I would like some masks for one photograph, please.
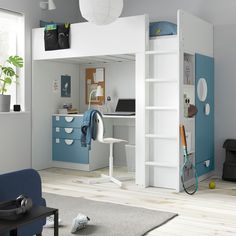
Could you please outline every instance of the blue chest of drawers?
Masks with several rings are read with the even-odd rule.
[[[52,157],[53,161],[68,162],[82,164],[89,164],[89,151],[88,147],[81,147],[81,141],[80,143],[81,135],[81,131],[82,117],[76,116],[56,116],[56,115],[52,117],[52,135],[53,139],[52,146],[53,144],[52,151]]]

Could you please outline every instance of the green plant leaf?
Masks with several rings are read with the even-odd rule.
[[[13,68],[9,67],[4,67],[3,66],[2,71],[6,76],[8,76],[12,77],[16,75],[15,70],[14,72]]]
[[[0,93],[3,94],[8,91],[7,90],[6,86],[7,87],[13,83],[11,82],[15,82],[19,76],[16,73],[15,67],[16,68],[22,68],[23,66],[23,58],[22,58],[19,56],[10,56],[6,62],[7,62],[7,66],[4,66],[0,64],[0,83]],[[17,80],[16,83],[18,83]],[[6,64],[5,62],[4,65]]]
[[[12,83],[12,79],[10,77],[6,77],[8,78],[5,78],[5,83],[10,85]]]
[[[5,94],[3,93],[7,92],[7,89],[3,88],[0,89],[1,94]]]
[[[9,63],[15,66],[16,67],[22,68],[23,66],[23,58],[19,56],[15,55],[17,56],[10,56],[8,60],[6,61]]]

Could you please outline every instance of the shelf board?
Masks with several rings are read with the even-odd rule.
[[[183,117],[185,122],[188,121],[192,121],[190,122],[195,121],[195,117]],[[195,105],[195,104],[194,103],[194,105]]]
[[[146,106],[146,110],[153,110],[168,111],[176,111],[179,110],[175,107],[167,106]]]
[[[195,89],[195,85],[189,84],[183,84],[183,87],[187,89]]]
[[[175,136],[166,136],[162,135],[150,134],[146,134],[145,136],[146,138],[161,139],[173,140],[177,140],[177,137]]]
[[[163,167],[172,168],[176,168],[179,166],[170,163],[164,162],[155,162],[149,161],[151,162],[145,162],[145,165],[148,166],[152,166]]]
[[[179,81],[176,79],[165,79],[151,78],[146,78],[145,82],[146,80],[146,82],[155,83],[176,83]]]
[[[173,38],[177,38],[179,36],[175,34],[176,35],[166,35],[156,36],[152,36],[151,35],[150,40],[157,40],[155,39],[159,40],[157,39],[161,40],[164,40],[168,38],[171,38],[169,39]]]
[[[145,54],[148,55],[159,55],[172,54],[176,54],[179,52],[176,50],[154,50],[152,51],[146,51]]]

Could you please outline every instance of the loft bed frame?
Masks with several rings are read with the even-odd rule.
[[[213,58],[213,26],[197,17],[178,9],[177,18],[177,25],[178,31],[177,35],[156,37],[149,39],[149,17],[145,15],[120,18],[115,22],[109,25],[103,26],[98,26],[88,23],[77,23],[71,25],[71,48],[63,50],[49,51],[44,51],[44,28],[33,29],[33,59],[34,63],[41,61],[62,61],[67,63],[86,64],[91,64],[127,61],[135,61],[136,75],[135,85],[136,97],[136,104],[140,104],[136,107],[136,172],[135,181],[137,185],[145,187],[150,186],[169,188],[174,189],[178,192],[182,190],[182,186],[180,180],[180,171],[183,161],[179,137],[179,124],[185,124],[195,137],[195,122],[183,118],[183,95],[185,88],[183,85],[183,67],[185,54],[192,55],[196,53],[208,56]],[[195,96],[194,86],[191,91],[193,100]],[[189,178],[188,185],[192,185],[193,179]],[[210,172],[200,178],[208,177],[212,172]],[[194,148],[194,137],[191,144]]]
[[[120,18],[114,23],[109,25],[103,26],[98,26],[88,23],[77,23],[71,25],[71,48],[64,50],[49,51],[45,52],[44,47],[44,37],[43,39],[44,32],[43,28],[33,30],[33,48],[35,49],[33,52],[33,60],[62,59],[71,59],[87,57],[95,57],[107,55],[135,54],[139,52],[144,52],[146,49],[147,34],[146,29],[147,29],[146,25],[148,21],[147,16],[134,16],[136,17]]]

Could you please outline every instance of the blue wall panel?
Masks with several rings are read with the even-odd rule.
[[[196,89],[196,105],[198,109],[198,113],[196,116],[196,164],[199,174],[200,175],[204,174],[214,169],[214,60],[213,58],[198,54],[196,54],[195,59]],[[208,88],[208,92],[206,100],[203,102],[198,99],[197,92],[197,85],[200,78],[205,78],[207,82]],[[208,102],[211,108],[210,115],[205,115],[205,106]],[[211,162],[210,167],[202,169],[205,160],[210,160]]]

